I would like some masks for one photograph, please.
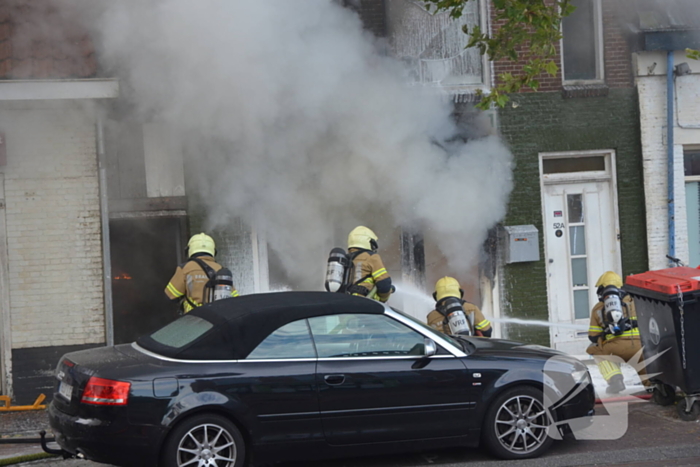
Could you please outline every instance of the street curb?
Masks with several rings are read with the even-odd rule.
[[[0,466],[12,465],[44,459],[48,458],[57,457],[56,455],[43,452],[40,453],[23,455],[8,458],[0,459]]]

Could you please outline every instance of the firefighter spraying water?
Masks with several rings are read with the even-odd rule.
[[[230,270],[223,267],[215,261],[216,247],[213,238],[203,232],[190,237],[187,248],[188,260],[183,264],[177,267],[175,273],[166,287],[165,292],[170,299],[179,303],[181,315],[187,313],[193,309],[206,303],[225,298],[238,296],[239,294],[233,284],[232,274]]]
[[[437,281],[433,297],[436,301],[436,309],[430,312],[427,317],[428,325],[447,334],[491,337],[492,333],[491,323],[486,319],[480,309],[475,305],[463,300],[464,293],[458,281],[451,277],[444,277]]]
[[[327,291],[344,293],[371,298],[385,303],[395,290],[390,277],[378,253],[378,236],[370,229],[363,226],[358,226],[349,233],[348,240],[348,250],[347,254],[342,248],[333,248],[329,255],[327,266],[325,286]]]
[[[633,329],[633,322],[623,311],[623,305],[626,309],[629,306],[627,302],[623,304],[622,299],[624,292],[613,285],[609,285],[603,289],[601,294],[604,308],[604,331],[608,334],[615,336],[620,336],[626,331],[630,331]],[[637,323],[634,323],[635,328]]]
[[[605,358],[606,355],[614,355],[628,361],[641,349],[641,343],[634,303],[631,297],[621,289],[623,285],[621,277],[614,272],[609,271],[602,274],[597,282],[599,302],[592,308],[589,331],[589,338],[593,344],[587,348],[587,353],[595,358],[601,373],[608,385],[606,393],[618,393],[625,389],[624,379],[619,365]],[[645,385],[648,383],[645,378],[641,378]],[[643,368],[639,374],[645,374]]]

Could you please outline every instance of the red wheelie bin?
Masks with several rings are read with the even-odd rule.
[[[677,406],[679,417],[684,420],[691,421],[697,420],[700,415],[700,337],[697,333],[700,329],[700,269],[685,267],[676,267],[627,276],[624,288],[634,299],[647,372],[656,386],[654,400],[673,403],[675,399],[675,389],[679,387],[683,394]]]

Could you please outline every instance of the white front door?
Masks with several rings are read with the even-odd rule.
[[[543,201],[545,228],[545,246],[549,312],[550,322],[570,325],[566,327],[552,327],[550,335],[552,347],[569,353],[582,354],[588,345],[587,331],[591,309],[598,300],[595,285],[599,276],[606,271],[621,273],[621,268],[616,201],[612,187],[612,177],[589,181],[563,180],[559,176],[557,180],[545,180],[543,188],[544,197]]]

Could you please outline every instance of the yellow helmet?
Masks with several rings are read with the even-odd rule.
[[[358,226],[351,231],[348,237],[348,248],[357,248],[375,251],[378,249],[378,238],[372,230],[363,226]]]
[[[460,286],[459,282],[454,278],[446,276],[438,280],[435,286],[435,291],[433,294],[434,300],[439,301],[443,299],[443,298],[450,297],[462,298],[464,293]]]
[[[192,236],[189,241],[187,247],[187,252],[188,256],[198,253],[206,253],[215,256],[216,252],[215,242],[212,237],[204,233],[200,233]]]
[[[608,271],[603,274],[600,277],[594,287],[606,287],[610,285],[620,288],[623,286],[623,281],[621,277],[616,273],[612,271]]]

